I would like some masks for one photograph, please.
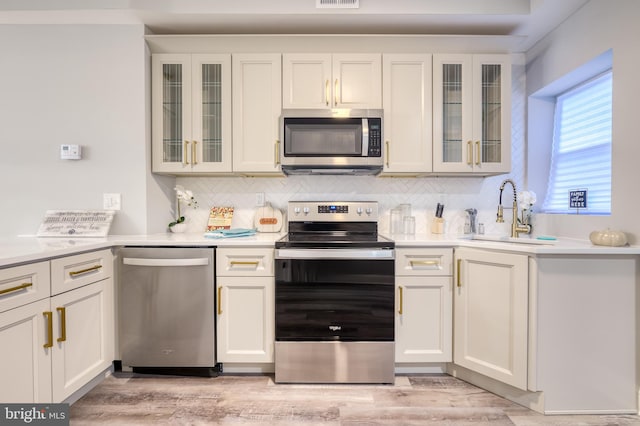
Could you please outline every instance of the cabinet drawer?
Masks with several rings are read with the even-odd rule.
[[[0,270],[0,313],[35,301],[50,296],[50,270],[48,261],[1,269]]]
[[[396,249],[396,275],[401,276],[448,276],[452,275],[452,268],[453,250],[440,248],[413,248],[411,249]]]
[[[260,249],[216,249],[216,274],[219,276],[274,276],[274,249],[268,248],[262,248]]]
[[[111,277],[113,274],[113,259],[110,249],[97,251],[51,260],[51,294],[55,295],[95,282]]]

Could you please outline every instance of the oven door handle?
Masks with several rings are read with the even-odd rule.
[[[326,259],[357,259],[380,260],[392,260],[395,258],[393,249],[305,249],[292,249],[285,248],[281,249],[276,249],[275,259],[311,259],[315,260]]]

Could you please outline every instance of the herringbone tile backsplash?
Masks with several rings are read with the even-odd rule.
[[[285,212],[288,201],[307,200],[338,201],[378,201],[380,213],[379,230],[383,233],[389,233],[389,211],[400,203],[412,204],[412,213],[416,218],[416,233],[427,233],[438,202],[445,204],[444,216],[446,223],[445,232],[455,234],[462,234],[467,208],[476,208],[478,212],[478,222],[485,223],[485,233],[508,233],[509,223],[495,224],[500,183],[508,177],[516,181],[519,191],[526,189],[523,185],[526,158],[525,151],[525,103],[524,66],[514,66],[512,72],[513,95],[512,100],[512,174],[491,177],[446,177],[390,178],[363,176],[299,176],[268,178],[228,177],[180,177],[176,182],[193,191],[200,207],[186,212],[189,232],[199,232],[205,229],[208,215],[208,206],[235,206],[233,227],[253,227],[256,193],[264,193],[266,201]],[[506,222],[510,222],[509,212],[505,210]],[[510,206],[509,198],[504,205]]]

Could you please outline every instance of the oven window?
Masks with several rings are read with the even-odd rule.
[[[276,260],[276,341],[394,341],[394,260],[295,260]]]
[[[324,157],[347,156],[362,156],[362,120],[345,118],[338,119],[324,118],[292,118],[285,119],[284,156],[305,156]]]

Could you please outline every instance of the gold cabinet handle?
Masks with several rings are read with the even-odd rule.
[[[78,275],[80,275],[99,270],[104,266],[100,265],[96,265],[91,267],[77,271],[70,271],[69,274],[71,277],[75,277]]]
[[[330,82],[328,78],[326,81],[325,88],[325,92],[326,106],[330,106]]]
[[[274,162],[276,166],[280,165],[280,142],[281,141],[277,140],[275,142],[275,160]]]
[[[191,150],[191,155],[192,165],[196,165],[197,163],[197,141],[194,140],[192,143],[193,143]]]
[[[401,315],[403,314],[403,287],[401,286],[399,286],[399,307],[398,314]]]
[[[385,141],[385,155],[386,165],[388,169],[390,162],[390,143],[387,139],[387,141]]]
[[[223,311],[222,310],[222,286],[221,286],[219,287],[218,288],[218,295],[217,293],[218,298],[217,302],[218,307],[217,311],[218,315],[221,315]]]
[[[60,316],[61,328],[61,334],[59,338],[58,337],[57,342],[62,342],[66,341],[66,308],[64,307],[57,307],[56,309],[58,312]]]
[[[47,332],[48,334],[46,343],[42,346],[45,348],[49,348],[53,347],[53,316],[51,311],[46,311],[48,312],[43,312],[44,317],[45,316],[47,323]]]
[[[183,155],[183,164],[185,165],[189,165],[188,156],[188,147],[190,142],[185,140],[184,142]]]
[[[475,142],[476,146],[476,159],[475,163],[476,165],[480,165],[481,163],[481,156],[480,145],[480,141],[477,141]]]
[[[473,155],[472,150],[472,141],[468,141],[467,144],[467,163],[468,165],[472,165],[473,159],[472,160]]]
[[[230,264],[231,266],[242,265],[252,265],[257,266],[259,265],[259,261],[231,261]]]
[[[435,260],[410,260],[410,264],[412,267],[415,266],[437,266],[440,264],[439,261]]]
[[[461,287],[461,265],[462,259],[457,259],[457,287]]]
[[[335,104],[336,108],[338,105],[338,79],[336,79],[335,82],[335,90],[334,94]],[[342,100],[339,101],[342,102]]]
[[[0,295],[1,295],[17,291],[30,287],[34,284],[30,283],[24,283],[17,286],[11,288],[0,290]]]

